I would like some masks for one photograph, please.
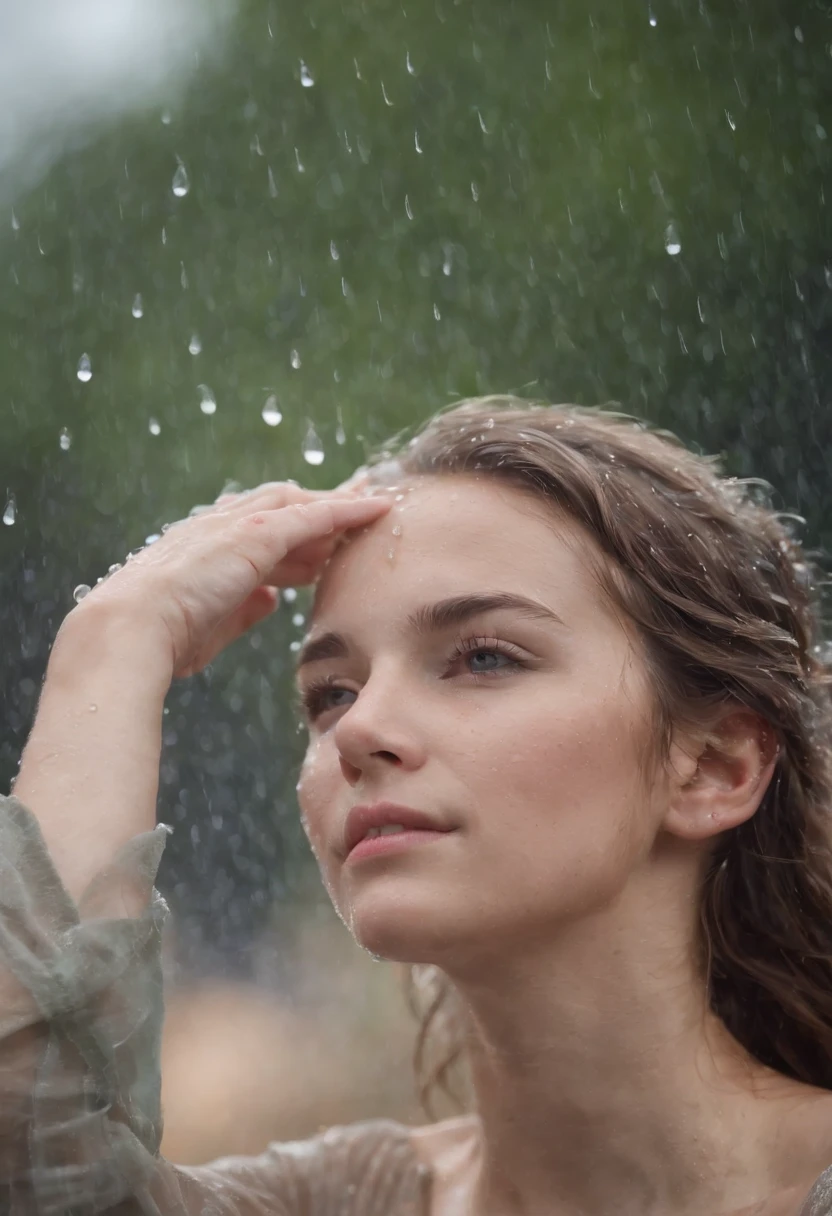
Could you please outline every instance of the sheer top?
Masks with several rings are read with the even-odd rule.
[[[34,816],[15,797],[0,798],[0,1211],[11,1216],[314,1216],[429,1216],[433,1172],[421,1162],[408,1126],[389,1120],[375,1120],[334,1128],[306,1140],[270,1144],[258,1157],[227,1157],[201,1167],[176,1167],[161,1157],[160,1044],[163,1018],[161,932],[168,908],[153,886],[168,830],[163,825],[130,841],[107,869],[96,877],[77,904],[69,897],[53,865]],[[817,1182],[798,1216],[832,1216],[832,1167]],[[145,890],[144,910],[138,917],[124,914],[122,890]]]

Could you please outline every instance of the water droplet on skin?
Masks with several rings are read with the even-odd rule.
[[[202,343],[200,338],[195,332],[190,339],[188,347],[189,353],[194,356],[200,354],[202,350]]]
[[[322,464],[325,456],[322,443],[313,425],[310,422],[302,447],[302,454],[307,463],[314,466],[318,466]]]
[[[314,78],[304,61],[301,60],[300,65],[300,78],[302,86],[306,88],[314,87],[315,82]]]
[[[677,256],[681,251],[681,245],[676,227],[672,222],[667,226],[665,234],[665,247],[668,254],[672,256]]]
[[[186,196],[190,189],[190,179],[184,164],[180,161],[172,180],[172,190],[174,195],[180,198]]]
[[[264,421],[268,426],[273,427],[279,425],[282,420],[283,416],[278,407],[277,397],[271,394],[267,399],[263,407],[261,415]]]
[[[404,494],[397,494],[395,497],[394,501],[397,502],[403,501],[403,500],[405,496]]]
[[[402,526],[399,524],[395,524],[392,529],[392,535],[397,537],[402,535]]]
[[[298,370],[301,366],[301,358],[299,353],[296,349],[292,349],[290,356],[290,361],[292,368]]]
[[[79,381],[86,383],[90,381],[92,377],[91,361],[89,355],[85,353],[79,358],[76,375]]]
[[[117,562],[111,565],[108,569],[108,575],[112,575],[122,568],[122,564]]]
[[[134,298],[131,311],[134,318],[138,319],[142,317],[144,312],[142,295],[138,292]]]
[[[212,415],[216,412],[217,406],[216,400],[212,391],[208,385],[199,385],[198,387],[201,394],[200,408],[204,415]]]
[[[73,590],[73,598],[76,603],[80,603],[83,598],[90,593],[91,589],[89,585],[84,584],[80,584]]]
[[[3,523],[7,526],[13,526],[16,521],[16,503],[14,495],[10,495],[6,504],[3,516]]]
[[[293,587],[287,587],[282,590],[282,597],[287,602],[294,602],[297,598],[297,590]]]
[[[66,451],[70,449],[72,440],[68,430],[65,426],[60,432],[59,443],[61,450]]]
[[[292,624],[296,627],[302,627],[305,623],[305,616],[301,613],[295,613],[292,618]]]
[[[158,436],[161,431],[161,427],[159,423],[154,417],[149,420],[149,430],[151,435]]]
[[[161,537],[161,533],[154,533],[156,534],[151,534],[145,538],[145,545],[151,545],[158,541]]]
[[[97,712],[98,708],[97,704],[91,703],[88,708],[90,713],[91,712]]]

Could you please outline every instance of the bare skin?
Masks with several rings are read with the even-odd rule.
[[[702,1216],[794,1216],[818,1174],[832,1161],[832,1094],[771,1073],[747,1055],[706,1008],[704,984],[695,964],[697,895],[703,861],[716,834],[755,813],[777,757],[765,725],[746,711],[727,712],[701,737],[677,737],[669,765],[645,774],[644,749],[651,726],[650,686],[638,641],[602,598],[585,557],[592,542],[566,520],[556,524],[518,491],[471,478],[423,479],[390,516],[336,552],[319,586],[310,639],[335,631],[344,640],[344,654],[303,665],[298,677],[302,691],[323,678],[335,685],[316,696],[299,795],[306,828],[331,897],[361,945],[394,960],[436,963],[453,980],[468,1010],[478,1121],[469,1119],[420,1130],[414,1141],[437,1175],[432,1216]],[[381,800],[418,808],[457,830],[427,845],[354,863],[343,858],[343,822],[351,805]],[[407,619],[421,606],[458,595],[493,591],[520,594],[556,612],[561,621],[530,619],[513,608],[490,611],[448,628],[419,633]],[[454,650],[472,638],[467,656]]]
[[[709,844],[719,832],[755,813],[775,758],[764,725],[745,712],[728,713],[702,738],[677,737],[668,767],[645,774],[645,747],[651,737],[650,686],[636,637],[602,600],[584,559],[591,541],[512,490],[461,477],[423,480],[399,503],[345,504],[282,485],[231,498],[170,532],[74,610],[59,634],[15,792],[36,814],[65,884],[76,896],[123,842],[154,824],[163,700],[171,679],[199,668],[274,607],[279,587],[321,576],[311,636],[334,630],[346,639],[345,653],[304,667],[300,686],[329,676],[339,689],[310,725],[310,747],[298,788],[305,824],[330,894],[361,944],[392,959],[435,963],[454,981],[468,1008],[479,1117],[415,1130],[415,1151],[436,1170],[432,1216],[793,1216],[814,1179],[832,1159],[832,1094],[783,1079],[750,1060],[708,1013],[694,959],[697,883]],[[343,858],[343,822],[351,806],[383,797],[423,809],[457,829],[438,842],[356,865]],[[560,623],[503,608],[445,629],[418,631],[406,619],[417,608],[456,596],[494,591],[524,595],[560,617]],[[146,896],[125,892],[127,911]],[[81,804],[85,820],[66,817]]]

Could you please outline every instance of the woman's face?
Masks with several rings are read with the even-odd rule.
[[[520,491],[486,476],[417,477],[387,515],[337,549],[320,583],[298,674],[301,693],[309,696],[309,744],[298,787],[303,822],[334,905],[363,947],[390,959],[458,966],[550,938],[559,926],[612,904],[649,851],[663,813],[659,789],[645,790],[642,761],[652,718],[646,670],[633,637],[604,599],[586,558],[595,544],[581,529]],[[385,855],[344,857],[345,820],[352,807],[386,801],[417,809],[453,830]],[[468,614],[463,597],[488,597],[506,602]],[[324,656],[304,663],[304,651],[330,633]]]

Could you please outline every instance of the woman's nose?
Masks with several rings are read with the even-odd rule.
[[[334,739],[344,775],[349,780],[354,780],[373,766],[387,766],[417,768],[424,761],[424,742],[418,729],[414,698],[404,695],[400,680],[395,687],[366,683],[358,698],[340,718],[334,728]]]

